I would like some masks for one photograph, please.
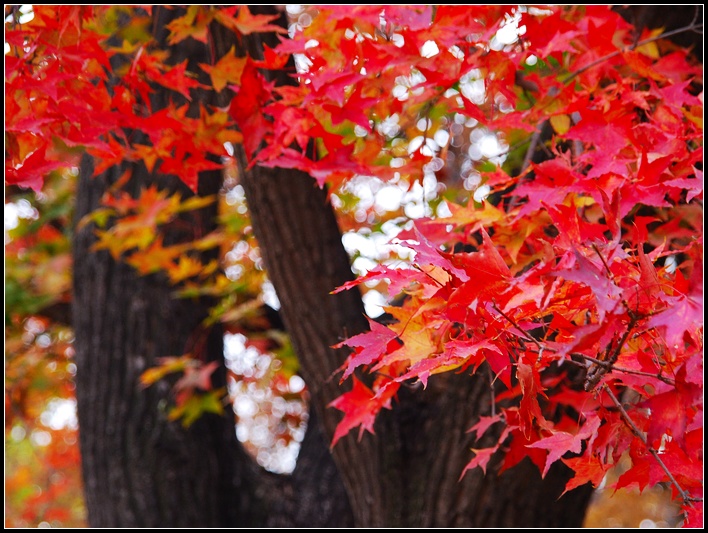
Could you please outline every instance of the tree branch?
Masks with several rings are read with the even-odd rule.
[[[678,492],[681,496],[682,500],[688,505],[695,501],[702,501],[702,499],[691,497],[680,485],[661,458],[658,452],[647,442],[646,438],[629,416],[627,412],[607,384],[603,384],[602,388],[608,395],[614,404],[618,409],[624,421],[632,431],[635,436],[641,440],[658,463]]]
[[[627,374],[637,375],[655,378],[671,386],[675,386],[674,380],[660,374],[653,373],[635,370],[622,367],[615,366],[608,361],[604,361],[593,357],[578,353],[572,353],[569,355],[575,355],[585,360],[593,363],[599,366],[605,367],[611,370]]]

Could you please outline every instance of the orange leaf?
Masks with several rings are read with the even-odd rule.
[[[234,18],[222,10],[216,11],[214,17],[216,20],[226,27],[243,35],[261,32],[274,32],[284,34],[288,33],[286,29],[278,25],[269,24],[273,21],[279,18],[279,15],[252,15],[247,6],[243,5],[238,8],[237,16]]]
[[[199,5],[191,5],[184,16],[175,19],[166,26],[171,31],[168,41],[170,45],[176,44],[190,37],[206,44],[208,35],[208,25],[211,21],[213,17],[212,11],[206,11]]]
[[[247,57],[237,57],[235,53],[235,46],[232,46],[229,52],[222,57],[215,65],[209,65],[204,63],[200,63],[200,68],[210,75],[214,89],[219,92],[225,88],[228,83],[240,84],[241,76],[247,61]]]

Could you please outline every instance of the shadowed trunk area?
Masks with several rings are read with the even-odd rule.
[[[221,366],[213,375],[213,387],[225,386],[226,374],[223,355],[223,333],[217,326],[206,331],[201,325],[214,302],[207,299],[175,299],[173,287],[163,273],[140,277],[131,266],[103,251],[94,252],[95,226],[90,224],[76,230],[73,244],[74,266],[74,300],[73,311],[77,372],[76,380],[82,464],[89,524],[93,527],[278,527],[350,525],[352,521],[347,499],[314,414],[304,440],[297,468],[291,477],[271,474],[259,467],[235,438],[233,411],[228,408],[224,416],[205,415],[187,430],[166,417],[173,400],[170,382],[164,380],[144,389],[139,383],[139,376],[163,357],[191,353],[205,362],[218,361]],[[103,195],[129,168],[133,177],[119,189],[136,198],[141,188],[154,185],[186,197],[192,195],[176,176],[160,176],[148,172],[143,164],[126,163],[94,177],[94,161],[86,155],[81,165],[77,198],[76,221],[100,206]],[[164,245],[189,241],[216,228],[216,205],[185,214],[163,230]],[[190,39],[171,48],[173,62],[189,59],[191,69],[196,70],[196,63],[213,61],[211,49]],[[155,38],[164,44],[166,38],[165,25],[184,11],[156,8],[153,12]],[[218,194],[222,179],[219,172],[201,173],[199,195]],[[153,98],[153,109],[161,109],[174,94],[160,88]],[[198,103],[218,105],[215,95],[200,91],[190,111],[194,112]]]
[[[226,518],[226,502],[234,499],[234,481],[238,479],[233,459],[236,445],[232,416],[205,416],[187,430],[167,419],[167,409],[173,402],[170,383],[161,381],[145,390],[139,383],[139,374],[158,363],[158,358],[191,352],[205,361],[223,359],[223,338],[218,328],[207,332],[198,326],[206,315],[209,303],[176,299],[171,295],[174,289],[163,275],[138,276],[130,265],[113,259],[107,252],[93,252],[94,226],[88,226],[76,233],[74,244],[74,320],[77,372],[76,378],[81,450],[89,522],[92,527],[140,527],[222,525]],[[92,180],[93,161],[86,157],[82,166],[77,201],[77,217],[81,216],[98,207],[103,192],[121,173],[117,167]],[[128,187],[134,194],[139,186],[155,182],[144,169],[137,169]],[[193,229],[208,229],[214,214],[202,211],[190,223]],[[167,230],[166,243],[185,238]],[[224,382],[226,373],[222,370],[215,380]],[[218,182],[212,180],[211,188],[218,188]]]

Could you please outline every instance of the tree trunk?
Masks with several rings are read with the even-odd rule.
[[[498,477],[492,467],[487,477],[477,470],[468,472],[460,482],[458,478],[471,457],[472,438],[466,431],[480,415],[489,414],[491,390],[485,377],[452,375],[431,377],[426,391],[404,391],[391,412],[383,411],[376,426],[376,435],[365,435],[360,443],[351,434],[334,446],[333,455],[345,484],[358,527],[581,527],[591,488],[576,489],[558,500],[571,473],[562,465],[551,470],[544,480],[532,464],[521,465]],[[353,277],[331,207],[313,179],[303,173],[255,167],[243,177],[252,222],[269,275],[279,297],[284,321],[300,360],[302,374],[310,389],[313,406],[322,419],[329,440],[340,416],[326,405],[343,392],[333,372],[344,362],[345,354],[330,347],[346,337],[363,331],[367,326],[361,301],[354,290],[331,295],[331,289]]]
[[[167,409],[172,401],[169,382],[161,381],[146,389],[139,385],[139,375],[157,362],[157,358],[191,352],[206,361],[219,361],[220,369],[214,374],[217,388],[226,382],[221,329],[205,331],[201,326],[213,301],[174,299],[173,288],[163,274],[140,277],[130,266],[104,252],[93,252],[95,226],[89,224],[74,233],[74,294],[73,315],[77,368],[76,385],[86,506],[90,527],[327,527],[352,525],[352,516],[344,490],[313,412],[297,467],[291,476],[272,475],[259,467],[235,438],[233,413],[229,410],[224,416],[205,415],[188,429],[167,419]],[[76,212],[77,221],[101,205],[101,197],[129,167],[133,177],[122,189],[136,197],[140,188],[155,184],[186,197],[191,194],[177,177],[158,177],[148,172],[143,164],[126,164],[93,178],[93,160],[86,155],[81,163]],[[216,227],[216,209],[214,205],[192,213],[164,230],[164,245],[185,241],[207,233]],[[194,71],[197,63],[212,61],[210,49],[193,41],[186,41],[170,49],[175,63],[188,58]],[[165,43],[165,25],[182,11],[156,8],[153,15],[157,41]],[[217,194],[221,185],[220,172],[207,172],[200,176],[199,195]],[[152,105],[157,110],[177,96],[159,88]],[[201,93],[194,103],[217,103],[213,94]]]

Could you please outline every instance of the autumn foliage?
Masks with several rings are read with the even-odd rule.
[[[351,430],[373,432],[378,411],[395,408],[397,391],[444,372],[480,374],[493,391],[489,412],[470,431],[493,436],[494,446],[474,449],[466,469],[486,468],[493,454],[504,451],[503,470],[529,457],[544,475],[555,461],[562,461],[576,473],[565,490],[590,482],[595,486],[627,452],[632,466],[620,477],[616,487],[670,485],[689,526],[702,525],[703,458],[703,233],[703,101],[702,66],[656,31],[640,33],[606,6],[531,7],[468,6],[341,6],[315,9],[286,35],[266,16],[254,15],[245,7],[210,8],[192,5],[168,27],[170,45],[192,38],[207,43],[215,24],[237,33],[281,32],[281,44],[255,59],[235,49],[193,73],[151,42],[146,11],[127,7],[36,6],[31,23],[6,27],[6,184],[43,192],[52,172],[76,165],[83,149],[95,157],[97,174],[124,160],[142,161],[155,174],[176,175],[195,191],[201,171],[223,168],[233,175],[232,144],[242,144],[250,165],[300,169],[310,174],[342,208],[342,226],[356,230],[377,217],[372,209],[357,219],[349,209],[347,186],[362,176],[411,188],[427,179],[436,184],[425,213],[412,220],[388,216],[402,229],[395,237],[398,253],[336,291],[377,288],[399,303],[384,307],[388,321],[370,320],[371,330],[343,341],[352,353],[340,368],[343,394],[330,406],[344,413],[331,445]],[[227,232],[200,236],[187,244],[164,246],[158,229],[182,212],[197,209],[215,198],[179,198],[151,186],[138,197],[110,190],[101,209],[82,222],[98,225],[98,249],[106,249],[144,274],[164,272],[183,296],[206,290],[227,300],[235,287],[219,271],[223,263],[202,264],[188,252],[229,245]],[[219,409],[221,391],[209,390],[210,369],[184,359],[169,359],[167,367],[144,376],[146,385],[174,370],[182,373],[181,408],[200,393],[188,416]],[[194,90],[211,90],[227,96],[228,106],[189,111]],[[170,106],[153,110],[151,95],[160,86],[176,92]],[[300,83],[277,87],[264,73],[287,69]],[[211,319],[234,320],[233,309],[223,304]],[[481,153],[469,138],[489,140],[494,149]],[[128,16],[131,32],[117,22]]]

